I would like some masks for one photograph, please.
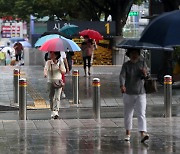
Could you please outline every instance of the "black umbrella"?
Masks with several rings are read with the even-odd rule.
[[[156,44],[147,43],[141,42],[137,39],[125,39],[117,45],[117,47],[126,49],[131,48],[146,49],[160,50],[173,51],[173,48],[171,47],[163,47]]]
[[[166,13],[163,13],[163,14],[157,17],[146,27],[142,33],[140,40],[140,42],[143,42],[155,44],[159,45],[163,47],[172,46],[179,46],[180,44],[180,10],[177,10]]]

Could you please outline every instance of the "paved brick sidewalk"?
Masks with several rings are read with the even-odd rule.
[[[74,67],[80,70],[80,99],[82,103],[81,107],[77,108],[69,104],[68,100],[72,99],[71,81],[72,79],[70,76],[66,78],[67,80],[66,90],[67,100],[62,101],[60,112],[62,119],[58,120],[49,120],[50,111],[48,109],[42,110],[28,110],[28,121],[18,120],[18,111],[0,111],[0,133],[0,149],[1,153],[39,153],[37,154],[59,153],[63,154],[67,153],[71,154],[88,153],[101,153],[105,154],[114,153],[140,153],[144,154],[149,153],[163,153],[167,154],[172,153],[180,153],[180,131],[179,104],[179,84],[173,86],[173,108],[176,113],[171,119],[167,118],[163,118],[161,113],[157,118],[153,117],[153,112],[160,113],[163,109],[163,87],[159,85],[159,92],[148,96],[148,111],[152,117],[147,118],[148,131],[150,135],[150,140],[144,144],[140,143],[140,138],[137,129],[137,119],[134,118],[131,142],[124,142],[124,129],[123,118],[108,118],[109,115],[116,110],[116,112],[122,114],[122,100],[118,84],[118,78],[120,66],[101,66],[97,67],[93,67],[92,76],[87,78],[83,77],[81,67]],[[0,104],[2,107],[10,107],[13,103],[13,71],[14,67],[8,67],[2,66],[0,69]],[[30,82],[32,87],[44,100],[48,100],[47,94],[45,88],[46,84],[46,80],[43,78],[42,67],[38,66],[23,66],[21,69]],[[107,118],[102,118],[99,124],[92,116],[92,98],[91,83],[93,77],[99,77],[101,81],[101,87],[102,107],[104,107],[103,115],[107,115]],[[28,93],[28,104],[31,105],[34,101]],[[86,116],[88,113],[90,117]]]
[[[98,77],[101,83],[101,107],[119,107],[123,106],[122,99],[122,94],[120,93],[119,82],[119,73],[122,66],[96,66],[92,67],[92,76],[88,77],[84,77],[83,70],[82,66],[74,66],[73,69],[78,69],[80,73],[79,82],[79,91],[80,105],[77,107],[88,108],[92,108],[92,93],[93,95],[92,88],[92,82],[93,78]],[[41,108],[43,106],[37,107],[35,102],[39,102],[45,104],[43,107],[49,108],[48,94],[46,88],[46,80],[43,76],[43,66],[20,66],[21,72],[21,76],[27,78],[29,84],[28,88],[27,101],[28,106],[34,106],[34,108]],[[13,99],[13,69],[16,67],[6,66],[1,66],[0,69],[1,73],[0,78],[0,105],[5,106],[14,106]],[[156,93],[147,95],[147,102],[148,106],[154,106],[158,105],[163,107],[164,101],[164,89],[162,85],[158,85],[158,92]],[[65,91],[67,98],[61,100],[61,108],[70,108],[74,106],[71,104],[73,96],[72,95],[72,76],[68,75],[66,78],[66,84]],[[176,85],[173,85],[173,97],[172,102],[174,106],[179,106],[180,98],[180,84],[176,82]]]
[[[176,153],[180,153],[180,135],[179,131],[180,127],[180,118],[175,117],[171,119],[159,118],[147,118],[148,130],[150,137],[149,141],[145,143],[140,143],[140,137],[137,131],[137,122],[135,118],[130,142],[124,142],[124,136],[123,119],[119,118],[107,119],[102,119],[99,123],[93,119],[72,119],[50,120],[30,120],[26,121],[10,120],[4,120],[0,121],[0,138],[1,136],[0,145],[0,149],[1,153],[8,153],[6,154],[15,153],[30,153],[47,154],[51,153],[70,154],[81,154],[88,153],[86,154],[96,153],[107,154],[111,153],[116,154],[122,153],[127,154],[133,153],[150,154],[161,153],[165,154]]]

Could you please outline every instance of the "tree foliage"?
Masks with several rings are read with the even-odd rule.
[[[125,25],[128,15],[129,12],[133,3],[137,4],[141,4],[142,2],[147,0],[0,0],[0,17],[7,16],[12,16],[15,18],[20,18],[28,22],[29,21],[30,13],[38,18],[41,18],[45,16],[49,16],[49,20],[86,20],[99,21],[101,18],[103,14],[105,18],[105,21],[110,14],[112,16],[112,20],[116,21],[116,29],[117,35],[121,35],[123,26]],[[171,9],[178,5],[179,0],[161,0],[165,5],[166,6],[166,10],[171,7]]]

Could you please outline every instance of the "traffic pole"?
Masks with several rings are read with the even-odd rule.
[[[73,89],[72,87],[73,91],[73,104],[77,104],[78,106],[79,102],[79,70],[73,70],[72,79],[73,84],[72,85]]]
[[[12,74],[14,74],[13,83],[14,87],[13,85],[13,89],[14,93],[13,91],[14,95],[14,103],[19,103],[19,85],[20,71],[19,69],[14,69],[14,73]]]
[[[165,75],[164,78],[164,103],[165,113],[165,117],[171,118],[170,117],[172,116],[172,76],[168,75]]]
[[[99,123],[100,120],[100,109],[101,105],[100,92],[100,79],[98,78],[94,78],[92,83],[93,89],[93,110],[94,118],[98,120]]]
[[[27,118],[27,109],[26,104],[27,106],[27,101],[26,92],[27,82],[25,78],[21,78],[20,80],[19,78],[19,120],[26,120]]]

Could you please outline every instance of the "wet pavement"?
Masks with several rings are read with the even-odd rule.
[[[17,154],[22,153],[22,154],[27,153],[50,154],[48,153],[57,154],[57,153],[64,154],[83,154],[85,153],[90,154],[94,154],[98,153],[103,154],[110,154],[108,153],[117,154],[121,153],[128,154],[136,153],[139,154],[159,154],[180,153],[180,128],[179,121],[180,123],[180,118],[174,117],[170,119],[164,118],[147,118],[148,130],[150,137],[149,141],[145,143],[140,143],[140,137],[137,131],[137,122],[134,118],[134,129],[132,130],[131,141],[127,142],[123,141],[124,137],[123,118],[119,118],[103,119],[99,122],[93,119],[71,119],[49,120],[29,120],[25,121],[11,120],[6,120],[0,121],[0,149],[1,153]]]
[[[80,71],[79,84],[80,84],[79,93],[80,103],[78,106],[72,104],[72,78],[69,74],[66,78],[66,86],[65,91],[67,98],[61,100],[60,115],[60,119],[56,120],[50,120],[50,110],[47,108],[36,108],[32,109],[28,108],[27,115],[27,121],[19,120],[18,106],[13,101],[13,71],[14,67],[2,66],[0,68],[0,123],[0,153],[44,153],[42,154],[49,153],[73,154],[80,153],[84,154],[99,153],[103,154],[116,153],[132,154],[133,153],[143,154],[150,153],[180,153],[180,99],[179,95],[180,91],[180,84],[176,82],[173,86],[172,112],[173,116],[172,118],[164,118],[164,101],[163,86],[158,85],[158,93],[147,95],[147,120],[148,132],[150,135],[150,140],[144,144],[140,143],[140,137],[137,131],[137,120],[135,117],[134,120],[131,141],[126,143],[123,139],[124,137],[123,110],[122,95],[119,88],[119,80],[118,78],[121,66],[94,66],[92,70],[92,77],[84,77],[82,66],[73,67]],[[32,106],[34,103],[34,98],[32,92],[37,96],[43,98],[48,106],[48,97],[46,89],[46,79],[43,78],[43,66],[21,66],[22,77],[28,78],[28,82],[31,89],[27,95],[27,105]],[[92,79],[97,76],[101,82],[101,121],[98,122],[93,116],[92,105]]]

